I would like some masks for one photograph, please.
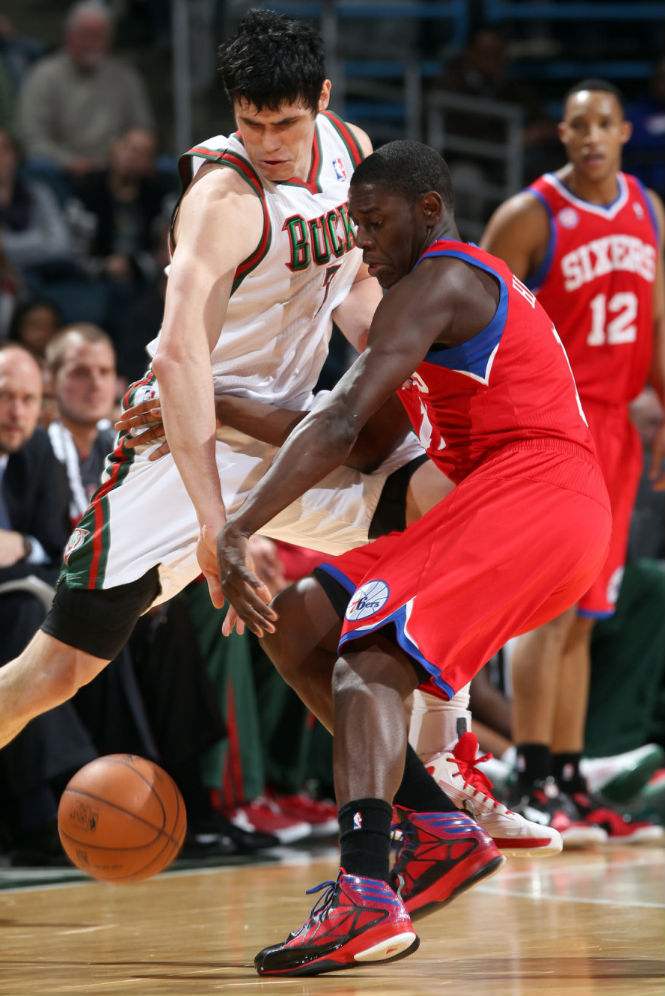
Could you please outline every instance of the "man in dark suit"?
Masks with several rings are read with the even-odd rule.
[[[11,659],[25,646],[45,617],[48,585],[55,582],[69,530],[69,489],[64,469],[55,456],[45,433],[36,427],[42,404],[42,377],[40,367],[29,352],[16,344],[0,344],[0,665]],[[43,715],[36,724],[30,724],[16,741],[0,751],[0,785],[7,805],[2,808],[7,820],[4,830],[10,852],[17,845],[38,857],[45,852],[60,853],[53,833],[57,794],[54,784],[97,755],[88,734],[69,703]]]

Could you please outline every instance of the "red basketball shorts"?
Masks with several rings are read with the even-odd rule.
[[[589,589],[580,599],[579,608],[581,614],[600,618],[613,615],[624,570],[631,518],[643,464],[643,452],[640,437],[629,416],[625,405],[608,405],[585,398],[583,406],[596,446],[599,462],[609,494],[612,513],[612,532],[608,556],[597,577]]]
[[[420,687],[446,698],[465,685],[508,639],[550,620],[577,602],[593,581],[606,557],[611,526],[608,497],[599,465],[586,451],[565,441],[539,440],[503,447],[474,471],[427,514],[402,532],[392,534],[319,565],[350,593],[340,641],[340,652],[357,638],[389,626],[401,649],[429,675]]]

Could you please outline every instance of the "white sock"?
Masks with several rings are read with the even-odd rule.
[[[469,710],[470,687],[467,683],[451,700],[445,700],[419,690],[414,691],[409,732],[409,742],[420,758],[426,760],[441,752],[452,749],[463,732],[471,729],[471,714]]]

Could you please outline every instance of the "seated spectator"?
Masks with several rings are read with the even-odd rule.
[[[52,379],[52,386],[56,408],[56,417],[50,424],[47,431],[55,454],[66,467],[71,491],[70,518],[73,527],[87,507],[90,498],[99,485],[106,456],[113,449],[114,435],[110,420],[114,409],[116,376],[114,351],[110,337],[100,328],[87,322],[66,326],[49,344],[46,350],[46,364]]]
[[[68,204],[68,212],[85,218],[88,229],[86,269],[105,287],[107,300],[102,322],[117,345],[121,372],[127,372],[124,362],[127,314],[137,300],[159,280],[164,263],[160,263],[153,251],[155,227],[162,229],[162,219],[170,214],[176,198],[175,187],[176,176],[160,172],[156,165],[157,140],[154,131],[141,127],[131,127],[112,143],[108,166],[103,170],[90,173],[78,184],[76,198]],[[145,370],[146,359],[143,353],[139,369],[132,368],[132,376],[141,376]],[[143,346],[154,336],[143,338]],[[164,233],[164,249],[168,243]]]
[[[61,206],[51,189],[46,185],[20,174],[20,152],[16,141],[7,129],[0,128],[0,234],[4,251],[11,262],[20,272],[28,291],[37,292],[51,280],[82,276],[75,261],[69,229]]]
[[[66,475],[51,451],[47,436],[36,427],[41,405],[41,371],[35,359],[22,346],[6,343],[0,347],[0,583],[0,664],[4,664],[25,646],[45,617],[48,586],[56,581],[61,554],[68,532],[68,492]],[[59,851],[55,829],[56,796],[52,786],[53,779],[64,777],[96,754],[70,703],[66,703],[30,724],[13,743],[0,751],[0,787],[5,831],[18,847],[55,854]]]
[[[156,221],[175,200],[175,174],[171,179],[158,171],[156,165],[157,139],[154,132],[144,127],[133,126],[112,142],[107,168],[88,174],[77,186],[77,198],[94,222],[88,250],[99,272],[116,281],[129,282],[141,277],[152,278],[155,274],[155,263],[152,257],[153,227]]]
[[[112,16],[107,6],[95,0],[85,0],[71,7],[64,24],[64,47],[38,61],[27,74],[19,95],[18,110],[18,128],[33,167],[46,169],[64,197],[68,191],[70,182],[105,166],[111,142],[133,125],[152,127],[153,118],[143,81],[134,69],[111,54],[113,39]]]
[[[41,364],[44,360],[46,347],[62,327],[63,323],[62,316],[57,306],[48,300],[39,298],[34,298],[23,302],[15,310],[8,329],[8,339],[25,347]]]

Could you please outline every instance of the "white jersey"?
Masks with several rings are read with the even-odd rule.
[[[354,247],[354,237],[347,206],[349,180],[363,153],[346,124],[329,111],[317,115],[311,169],[307,181],[268,182],[255,171],[238,134],[214,137],[188,151],[179,162],[185,188],[205,162],[236,170],[255,192],[263,208],[264,223],[261,241],[252,255],[238,267],[222,331],[211,355],[215,390],[289,408],[310,408],[311,394],[327,356],[334,309],[347,297],[361,262],[361,251]],[[153,357],[158,339],[147,347]]]
[[[292,409],[310,409],[314,402],[313,390],[327,354],[334,310],[348,294],[361,262],[347,210],[348,182],[363,153],[346,124],[327,111],[317,116],[311,172],[306,182],[267,183],[257,175],[238,136],[219,136],[191,150],[180,160],[185,188],[205,161],[238,171],[259,196],[264,210],[263,238],[253,254],[238,267],[224,324],[211,356],[216,390]],[[200,572],[195,552],[199,529],[195,511],[170,453],[154,463],[148,459],[154,446],[128,451],[120,438],[106,468],[103,483],[69,541],[64,557],[67,582],[74,587],[105,588],[130,583],[158,564],[162,601],[172,596]],[[423,452],[412,434],[370,475],[341,466],[267,524],[263,534],[335,555],[365,542],[387,476]],[[266,471],[277,450],[226,426],[217,431],[216,457],[225,508],[234,512]],[[158,383],[151,370],[130,388],[125,399],[126,408],[158,394]],[[154,357],[157,339],[147,348]]]

